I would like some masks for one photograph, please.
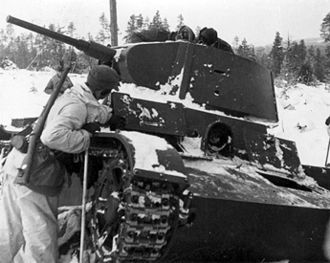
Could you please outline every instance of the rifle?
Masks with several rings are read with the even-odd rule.
[[[325,161],[325,165],[323,166],[328,167],[329,166],[328,162],[328,158],[330,146],[330,137],[328,143],[326,158]]]
[[[37,144],[39,140],[45,124],[47,118],[50,110],[59,94],[65,80],[70,70],[70,67],[66,67],[64,71],[61,76],[60,80],[58,84],[55,88],[41,114],[37,120],[32,132],[29,138],[29,143],[27,153],[23,161],[23,163],[17,177],[15,179],[15,183],[24,185],[28,185],[30,180],[30,171],[32,164],[33,159]]]
[[[107,62],[112,60],[116,53],[116,50],[106,46],[97,43],[92,41],[88,42],[84,40],[80,39],[76,39],[50,30],[11,16],[7,16],[7,23],[11,23],[24,28],[40,34],[45,35],[56,40],[63,42],[76,48],[82,51],[87,55],[102,61],[103,62]]]

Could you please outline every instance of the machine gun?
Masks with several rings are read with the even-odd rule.
[[[115,49],[110,48],[92,41],[89,42],[81,39],[75,39],[70,37],[47,29],[33,24],[23,20],[16,18],[12,16],[7,16],[7,22],[8,22],[32,31],[49,37],[75,47],[76,48],[82,51],[87,55],[97,59],[103,62],[111,61],[116,53]]]

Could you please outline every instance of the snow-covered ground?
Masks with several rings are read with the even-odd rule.
[[[0,69],[0,124],[10,125],[11,118],[30,117],[40,116],[39,115],[49,96],[43,92],[49,79],[57,72],[51,69],[44,71],[33,71],[13,69],[9,70]],[[70,78],[75,81],[83,80],[86,77],[81,75],[69,74]]]
[[[301,84],[294,86],[285,86],[283,82],[276,85],[276,95],[280,121],[278,127],[273,131],[277,136],[295,141],[297,145],[300,158],[303,164],[308,164],[320,166],[324,166],[329,139],[324,122],[326,118],[330,115],[330,85],[322,84],[315,86],[308,86]],[[39,115],[49,96],[42,92],[48,81],[56,72],[51,69],[37,72],[33,71],[13,69],[0,69],[0,124],[10,125],[11,119],[19,117],[34,117]],[[82,82],[86,80],[86,75],[68,74],[73,82]]]
[[[280,121],[278,126],[276,135],[296,142],[300,158],[303,164],[308,164],[320,166],[324,166],[326,161],[327,147],[328,147],[329,139],[326,129],[325,120],[330,114],[330,85],[322,83],[316,86],[308,86],[301,84],[284,88],[282,84],[276,86],[276,95]]]

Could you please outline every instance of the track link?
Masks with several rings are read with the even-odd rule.
[[[96,255],[100,262],[153,262],[162,258],[166,253],[172,235],[178,225],[179,217],[179,206],[180,202],[179,195],[174,184],[167,181],[155,181],[145,177],[133,175],[129,169],[125,151],[118,149],[118,151],[113,151],[106,156],[102,151],[103,165],[96,188],[91,220],[91,228],[92,240]]]

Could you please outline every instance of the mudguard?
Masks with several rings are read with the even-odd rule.
[[[112,144],[114,140],[117,140],[124,145],[126,151],[130,162],[131,172],[135,175],[174,182],[180,184],[185,189],[188,185],[188,179],[185,173],[185,168],[181,157],[175,149],[162,138],[137,132],[123,131],[119,133],[98,133],[92,138],[90,150],[92,155],[96,155],[96,154],[105,156],[111,153]]]

